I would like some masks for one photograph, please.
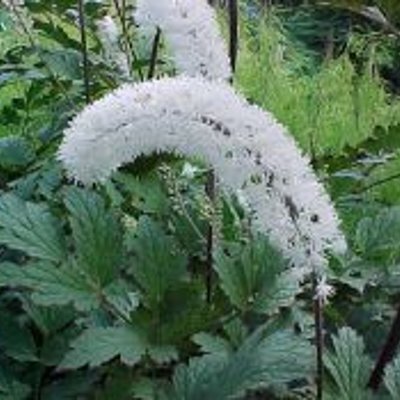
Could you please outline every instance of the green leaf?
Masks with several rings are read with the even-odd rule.
[[[160,364],[170,363],[172,361],[177,361],[179,358],[178,353],[175,347],[173,346],[163,345],[159,346],[155,345],[150,345],[149,343],[148,348],[148,354],[151,359]]]
[[[209,354],[228,354],[232,351],[232,347],[226,339],[203,332],[195,335],[193,339],[196,344],[200,346],[201,352]]]
[[[75,310],[71,306],[59,307],[60,306],[52,307],[48,306],[44,307],[33,303],[29,296],[24,296],[22,299],[22,307],[25,312],[44,336],[48,336],[60,330],[66,326],[70,325],[76,316]],[[0,263],[0,271],[3,271],[3,265]],[[2,272],[0,272],[1,277]]]
[[[81,59],[81,54],[77,51],[70,48],[64,48],[61,50],[54,50],[50,51],[42,52],[43,59],[47,62],[53,73],[59,76],[67,79],[74,80],[80,79],[81,75],[80,63]]]
[[[171,284],[161,303],[154,305],[150,308],[146,307],[140,307],[131,316],[132,323],[144,332],[150,343],[156,346],[164,345],[179,344],[186,342],[187,338],[192,336],[197,333],[208,329],[210,326],[214,326],[216,319],[221,316],[221,309],[217,305],[211,308],[204,300],[204,282],[200,280],[196,281],[193,280],[189,282]],[[146,303],[146,297],[142,300]]]
[[[172,287],[181,280],[185,273],[187,260],[185,255],[179,250],[171,237],[167,236],[159,225],[148,217],[144,216],[139,220],[136,237],[132,246],[135,253],[135,263],[133,269],[133,273],[135,278],[142,289],[146,294],[146,299],[152,307],[161,303],[168,289]]]
[[[53,22],[46,22],[35,18],[34,23],[34,28],[40,30],[42,34],[48,36],[51,40],[56,41],[67,49],[74,49],[78,51],[80,50],[80,43],[72,38],[68,34],[62,26]],[[42,50],[42,56],[46,54],[46,52]]]
[[[40,361],[42,365],[51,367],[55,367],[60,364],[70,347],[70,343],[76,336],[77,330],[74,326],[73,329],[64,330],[54,335],[44,338],[40,351]]]
[[[280,331],[263,338],[262,330],[258,330],[248,338],[236,352],[229,354],[222,352],[215,353],[191,360],[187,366],[180,365],[175,372],[173,381],[174,385],[173,389],[167,398],[172,400],[193,400],[210,399],[227,400],[243,395],[246,390],[253,388],[287,384],[292,381],[306,376],[312,364],[312,347],[305,341],[288,331]]]
[[[369,257],[382,259],[381,255],[396,255],[400,254],[400,207],[383,208],[376,216],[363,218],[358,224],[356,234],[356,242],[359,248],[365,257]]]
[[[324,354],[324,364],[329,374],[331,380],[327,394],[327,399],[344,400],[365,400],[371,397],[366,388],[371,365],[369,358],[365,353],[365,349],[363,339],[356,334],[351,328],[345,327],[340,330],[337,335],[332,338],[334,349]]]
[[[260,236],[245,246],[240,246],[236,248],[231,248],[234,254],[231,256],[226,255],[221,248],[217,253],[214,267],[221,281],[221,287],[232,303],[241,310],[251,310],[262,313],[273,313],[280,307],[290,305],[294,300],[295,295],[299,293],[299,285],[297,280],[291,272],[287,269],[287,265],[280,254],[270,246],[268,242]]]
[[[91,328],[87,330],[71,344],[73,349],[66,355],[59,368],[64,369],[75,369],[87,365],[91,367],[97,367],[107,362],[116,357],[120,357],[121,361],[126,364],[132,366],[138,363],[143,355],[146,353],[146,343],[134,330],[128,327],[111,327],[107,328]]]
[[[96,394],[96,400],[127,400],[138,399],[132,396],[132,391],[134,375],[130,369],[126,368],[119,367],[113,369],[108,375],[105,384],[100,388]]]
[[[398,400],[400,397],[400,358],[398,355],[392,362],[392,363],[387,366],[385,370],[384,381],[385,385],[389,392],[393,400]]]
[[[131,314],[136,310],[139,304],[139,297],[137,292],[132,290],[128,285],[127,281],[119,280],[121,281],[116,281],[111,284],[105,289],[103,294],[107,301],[118,313],[121,316],[126,320],[131,318]]]
[[[72,372],[58,379],[54,379],[46,386],[45,386],[41,392],[41,400],[70,400],[75,399],[88,398],[89,393],[91,393],[98,377],[95,373],[88,371],[82,372]]]
[[[29,386],[21,382],[15,377],[11,371],[6,368],[4,364],[0,358],[0,400],[26,400],[29,396],[31,390]]]
[[[116,275],[118,266],[121,262],[122,248],[122,241],[121,228],[118,222],[112,213],[107,209],[103,200],[99,195],[91,191],[75,188],[69,188],[66,192],[65,203],[70,215],[70,222],[79,264],[88,274],[93,280],[104,286],[111,282]]]
[[[4,263],[0,264],[0,287],[24,287],[33,291],[32,296],[32,300],[36,303],[43,306],[62,305],[67,305],[73,303],[78,310],[88,310],[98,305],[98,300],[95,292],[92,287],[80,273],[74,268],[65,265],[59,268],[55,267],[53,264],[43,262],[41,263],[29,264],[25,266],[20,266],[9,263]]]
[[[51,214],[46,206],[29,202],[25,202],[16,196],[11,194],[7,194],[0,197],[0,243],[5,244],[14,249],[23,251],[30,256],[56,262],[60,262],[66,259],[66,252],[60,224]]]
[[[0,167],[6,169],[14,169],[20,167],[24,167],[28,165],[34,158],[34,152],[32,148],[28,142],[24,138],[18,137],[5,137],[0,139]]]
[[[164,192],[160,181],[155,174],[149,174],[144,176],[138,177],[127,174],[120,173],[116,173],[114,179],[128,191],[132,198],[132,205],[139,210],[145,213],[156,213],[158,214],[163,213],[167,210],[168,200]]]
[[[0,348],[2,348],[5,354],[14,359],[23,362],[33,362],[38,360],[36,346],[31,332],[25,327],[21,325],[13,318],[9,315],[3,312],[0,312]]]

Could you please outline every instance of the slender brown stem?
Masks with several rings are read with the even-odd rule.
[[[207,303],[211,302],[212,291],[213,267],[213,260],[214,238],[214,230],[212,221],[210,221],[208,226],[207,233],[206,263],[206,273],[205,277],[206,281],[206,295]],[[207,175],[206,189],[206,193],[210,200],[212,204],[215,204],[216,196],[215,174],[213,170],[210,170]]]
[[[123,2],[122,8],[117,0],[112,0],[117,13],[122,28],[122,32],[125,44],[125,51],[127,59],[128,64],[131,71],[132,66],[131,55],[135,62],[138,62],[138,58],[134,50],[134,47],[131,41],[127,26],[126,21],[124,10],[125,6]],[[142,70],[140,66],[136,69],[138,70],[138,74],[141,81],[145,79]]]
[[[320,296],[316,296],[314,303],[315,332],[316,356],[316,364],[317,370],[316,381],[317,391],[316,396],[316,400],[322,400],[323,396],[323,353],[324,347],[323,308],[323,301]],[[314,279],[314,288],[317,284],[317,279]]]
[[[161,36],[161,32],[160,28],[157,27],[156,33],[154,39],[152,49],[150,64],[148,74],[148,79],[152,79],[154,77],[157,60],[158,52]]]
[[[400,305],[399,307],[396,316],[392,324],[391,329],[384,345],[377,361],[372,372],[368,383],[368,387],[375,391],[378,389],[383,377],[385,368],[388,363],[393,359],[395,355],[400,342]]]
[[[229,49],[232,72],[235,72],[237,56],[238,46],[238,4],[237,0],[229,0],[229,18],[230,34]]]
[[[87,42],[85,13],[83,0],[78,0],[79,23],[81,39],[81,49],[83,60],[83,74],[85,93],[85,99],[87,104],[89,104],[91,100],[90,97],[90,92],[89,69],[89,63]]]

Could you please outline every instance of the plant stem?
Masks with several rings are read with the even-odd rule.
[[[317,389],[316,400],[322,400],[323,396],[323,361],[324,339],[323,316],[323,301],[320,296],[317,295],[314,301],[315,332],[316,356],[317,371],[316,382]],[[316,288],[317,284],[317,279],[318,278],[314,277],[314,288]],[[314,294],[316,292],[314,289]]]
[[[238,47],[238,4],[237,0],[229,0],[229,21],[230,33],[229,52],[231,64],[232,72],[234,73],[236,68],[236,64]]]
[[[86,26],[84,6],[83,0],[78,0],[79,23],[81,38],[81,49],[83,60],[83,74],[85,93],[85,100],[88,105],[91,101],[90,97],[90,93],[89,70],[89,63],[87,43],[86,30]]]
[[[208,225],[207,236],[206,259],[206,274],[205,278],[206,282],[206,295],[207,303],[211,303],[212,288],[213,266],[214,235],[214,230],[212,221],[210,221]],[[213,170],[210,170],[207,175],[206,189],[206,193],[210,200],[211,204],[215,204],[216,196],[215,174]]]
[[[148,79],[152,79],[154,76],[157,60],[158,53],[158,49],[160,42],[161,36],[161,32],[160,28],[157,27],[156,33],[154,39],[152,49],[150,64],[148,74]]]
[[[396,316],[393,322],[388,336],[377,361],[372,372],[368,383],[368,387],[375,391],[378,389],[383,377],[385,368],[388,363],[393,359],[395,355],[400,342],[400,305],[399,307]]]

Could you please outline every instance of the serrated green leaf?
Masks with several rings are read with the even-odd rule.
[[[7,194],[0,197],[0,242],[14,249],[22,251],[33,257],[56,262],[60,262],[66,260],[66,252],[64,242],[60,225],[57,220],[49,211],[46,206],[29,202],[25,202],[16,196],[11,194]]]
[[[81,54],[77,51],[70,48],[63,48],[62,50],[58,50],[54,49],[50,51],[42,52],[43,59],[47,62],[53,73],[57,74],[59,76],[67,79],[74,80],[80,79],[81,75],[80,63],[81,61]]]
[[[106,362],[116,357],[120,357],[121,361],[126,364],[131,366],[137,364],[146,352],[146,344],[139,334],[129,327],[110,327],[108,328],[91,328],[86,331],[72,343],[72,349],[65,357],[59,367],[61,369],[76,369],[86,365],[93,367],[97,367]]]
[[[151,174],[140,178],[130,175],[118,173],[115,176],[116,181],[121,184],[129,193],[132,197],[132,205],[139,210],[145,213],[163,213],[167,210],[168,200],[162,189],[162,186],[159,179]]]
[[[86,190],[75,188],[70,188],[66,191],[65,202],[66,206],[70,214],[70,222],[74,239],[77,256],[79,264],[88,274],[93,280],[98,282],[103,287],[112,281],[116,274],[121,261],[122,249],[122,235],[121,228],[118,222],[111,212],[107,210],[103,199],[96,193]]]
[[[34,152],[32,148],[28,142],[24,138],[20,137],[5,137],[0,139],[0,167],[6,169],[14,169],[20,167],[24,167],[32,161],[34,157]]]
[[[160,226],[146,215],[139,220],[136,237],[132,246],[135,253],[135,263],[133,269],[133,273],[136,280],[142,289],[146,294],[146,300],[152,306],[161,303],[168,289],[181,280],[185,273],[185,269],[187,260],[185,255],[179,250],[171,237],[167,236]]]
[[[52,336],[46,337],[41,346],[40,353],[40,362],[45,366],[54,367],[60,364],[63,359],[65,355],[69,350],[69,345],[71,341],[76,337],[76,331],[71,329],[72,330],[63,331]]]
[[[73,304],[79,310],[88,310],[98,305],[98,300],[95,292],[91,286],[81,274],[75,269],[70,266],[64,266],[57,268],[52,264],[43,262],[29,265],[23,267],[9,263],[4,263],[0,264],[0,287],[10,286],[11,287],[24,287],[32,290],[32,300],[36,303],[43,306],[64,305]]]
[[[19,381],[12,373],[12,372],[5,367],[4,363],[0,363],[0,400],[26,400],[29,396],[31,390],[29,386]]]
[[[158,380],[146,378],[136,380],[132,384],[132,388],[131,392],[134,396],[135,399],[146,400],[152,400],[157,399],[162,400],[163,398],[161,397],[162,393],[160,393],[162,387],[166,387],[166,382],[158,379]]]
[[[139,305],[139,298],[138,293],[130,288],[127,283],[121,280],[122,281],[115,281],[105,289],[103,295],[107,300],[109,304],[113,306],[116,311],[126,320],[131,318],[131,313],[136,310]]]
[[[324,355],[324,364],[332,381],[329,384],[326,395],[328,399],[343,400],[366,400],[370,398],[370,394],[367,390],[367,383],[371,365],[369,358],[365,353],[365,349],[363,339],[356,334],[352,329],[347,327],[341,329],[336,336],[333,337],[333,349]]]
[[[200,346],[201,351],[206,354],[217,354],[221,353],[227,355],[232,351],[232,347],[226,339],[203,332],[203,333],[196,334],[193,338],[193,340],[196,344]]]
[[[116,368],[108,375],[107,380],[104,385],[100,388],[96,394],[96,400],[132,400],[132,390],[134,375],[131,370],[127,368],[120,367]]]
[[[23,362],[34,362],[38,360],[37,354],[37,350],[33,336],[29,329],[17,323],[17,321],[9,315],[4,312],[0,312],[0,346],[6,355],[16,360]]]
[[[179,356],[177,350],[174,346],[170,346],[164,345],[160,346],[152,345],[148,345],[148,354],[151,359],[160,364],[165,364],[174,361],[178,360]]]
[[[76,316],[75,310],[71,306],[59,307],[61,306],[53,307],[48,307],[50,306],[43,307],[33,303],[29,296],[24,296],[21,300],[23,309],[36,326],[44,336],[48,336],[60,330],[66,326],[70,325]],[[0,263],[0,271],[2,271],[3,267]]]
[[[167,398],[172,400],[191,400],[212,399],[225,400],[237,398],[250,388],[265,387],[275,385],[283,385],[307,375],[311,370],[313,349],[307,342],[288,331],[279,331],[264,338],[260,329],[248,338],[236,352],[229,354],[219,352],[191,360],[187,366],[179,366],[174,375],[174,388]]]
[[[204,283],[201,281],[191,281],[193,282],[175,283],[170,287],[161,304],[157,304],[150,308],[146,307],[140,307],[131,317],[132,322],[142,330],[146,335],[150,343],[157,346],[175,344],[180,344],[188,338],[201,331],[205,330],[214,324],[216,319],[220,316],[221,310],[217,307],[211,309],[204,300]]]
[[[371,257],[376,258],[386,254],[387,256],[400,254],[400,207],[383,208],[375,217],[366,217],[359,222],[356,233],[356,242],[364,257],[368,258]]]
[[[41,392],[41,400],[72,400],[84,398],[87,398],[88,394],[92,392],[96,381],[98,377],[95,373],[88,371],[82,372],[71,372],[65,376],[54,380],[43,388]]]
[[[295,295],[299,293],[299,285],[297,279],[286,269],[287,265],[280,254],[270,246],[266,240],[260,237],[245,246],[234,249],[234,255],[228,256],[221,250],[217,252],[214,267],[221,281],[221,287],[234,305],[242,310],[251,310],[262,313],[273,313],[280,307],[290,305],[294,300]]]

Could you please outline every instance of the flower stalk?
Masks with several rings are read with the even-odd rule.
[[[160,44],[161,36],[161,31],[159,27],[156,28],[156,33],[153,42],[150,63],[148,74],[148,79],[152,79],[153,78],[155,74],[156,64],[157,64],[158,50]]]
[[[83,64],[83,78],[84,82],[85,98],[86,104],[89,104],[91,100],[90,91],[89,65],[88,48],[87,44],[86,27],[84,4],[83,0],[78,0],[79,25],[81,38],[81,49]]]
[[[371,374],[369,379],[368,386],[370,388],[374,391],[377,391],[383,379],[384,373],[386,367],[392,360],[395,356],[400,343],[400,305],[399,307],[396,316],[393,322],[388,336],[382,349],[378,359]]]
[[[230,63],[232,71],[235,72],[236,66],[238,47],[238,5],[237,0],[229,0],[229,15],[230,37],[229,49],[230,57]]]

